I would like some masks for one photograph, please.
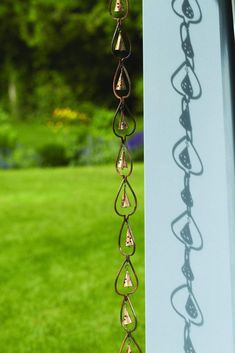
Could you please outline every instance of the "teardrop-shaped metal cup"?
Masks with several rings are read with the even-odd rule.
[[[116,20],[121,20],[125,19],[128,15],[129,9],[129,0],[110,0],[109,5],[109,11],[111,16]]]
[[[113,83],[113,91],[116,98],[121,99],[125,99],[129,97],[131,92],[131,82],[130,77],[126,68],[123,63],[120,63],[118,66],[114,76]]]
[[[124,30],[123,25],[121,27],[120,23],[118,23],[115,30],[113,37],[111,46],[113,55],[116,57],[120,59],[127,59],[131,54],[131,44],[129,39],[127,35]]]
[[[134,337],[131,335],[129,335],[127,334],[122,343],[120,348],[119,353],[128,353],[129,347],[132,353],[142,353],[141,349]]]
[[[135,252],[136,248],[136,245],[133,232],[128,219],[124,217],[124,219],[121,226],[119,234],[119,238],[118,242],[120,251],[123,256],[133,256]]]
[[[128,217],[132,215],[136,212],[137,206],[137,198],[134,191],[129,182],[127,179],[123,179],[123,180],[119,188],[115,201],[114,206],[116,213],[120,216],[125,217],[123,216]],[[128,199],[129,203],[128,207],[123,207],[123,201],[125,197],[125,195]]]
[[[115,290],[118,295],[125,296],[135,293],[138,288],[138,278],[136,274],[135,270],[129,258],[127,258],[122,265],[117,275],[115,282]]]
[[[125,102],[121,100],[115,113],[113,121],[113,130],[116,136],[121,138],[125,141],[126,137],[130,136],[135,133],[136,127],[136,121],[132,115],[128,107]]]
[[[135,331],[137,327],[137,318],[133,307],[129,297],[127,296],[123,298],[122,307],[121,305],[120,320],[121,324],[127,333],[131,333]]]
[[[121,143],[116,161],[116,168],[118,175],[128,177],[132,174],[133,168],[133,161],[129,151],[126,145],[122,143]]]

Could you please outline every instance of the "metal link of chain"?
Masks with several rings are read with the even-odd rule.
[[[184,263],[182,269],[182,273],[185,278],[185,283],[174,290],[171,295],[171,302],[174,309],[185,321],[184,336],[184,349],[185,353],[196,353],[191,337],[191,325],[202,326],[204,322],[203,315],[195,296],[193,289],[194,274],[190,262],[191,251],[200,251],[203,247],[203,239],[200,231],[192,215],[192,209],[194,204],[190,188],[191,175],[200,176],[203,172],[203,165],[199,155],[193,143],[193,130],[191,122],[191,115],[190,110],[191,100],[195,100],[201,98],[202,90],[199,80],[195,72],[194,53],[193,47],[191,42],[190,33],[191,24],[196,24],[201,22],[202,18],[202,14],[200,6],[197,0],[172,0],[172,9],[182,20],[180,27],[181,46],[185,57],[185,60],[173,74],[171,78],[171,82],[173,87],[178,94],[182,96],[181,103],[181,108],[182,112],[179,120],[185,131],[185,135],[174,145],[172,153],[176,163],[184,172],[184,188],[181,192],[181,198],[186,207],[186,211],[176,218],[171,224],[172,232],[180,242],[184,244],[185,248],[184,253]]]
[[[126,67],[126,62],[131,54],[131,44],[124,28],[124,22],[129,13],[129,0],[111,0],[109,6],[109,13],[116,22],[116,26],[111,45],[113,55],[118,59],[118,64],[113,81],[113,92],[119,103],[113,121],[113,132],[120,140],[120,146],[117,157],[115,166],[118,174],[122,179],[114,204],[115,212],[123,219],[120,230],[118,239],[118,243],[121,255],[125,258],[115,280],[115,290],[117,294],[123,298],[122,301],[120,315],[120,323],[126,333],[120,348],[119,353],[128,353],[137,352],[142,353],[141,349],[134,337],[133,334],[137,327],[137,318],[130,298],[137,290],[139,285],[139,281],[134,267],[130,258],[135,254],[136,248],[136,242],[131,228],[130,221],[131,216],[136,212],[137,206],[137,197],[128,179],[132,175],[133,169],[133,161],[128,146],[128,137],[134,134],[136,127],[136,121],[129,109],[126,101],[130,97],[132,88],[130,76]]]

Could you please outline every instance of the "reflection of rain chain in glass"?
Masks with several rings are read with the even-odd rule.
[[[185,136],[180,139],[173,147],[173,157],[176,163],[184,172],[184,188],[181,193],[181,197],[186,207],[186,211],[177,217],[172,223],[172,230],[177,239],[184,244],[185,248],[184,263],[182,268],[182,272],[186,280],[185,284],[178,287],[172,292],[171,298],[171,302],[174,309],[185,321],[184,336],[184,349],[185,353],[196,353],[191,338],[191,325],[195,325],[199,326],[203,325],[203,316],[193,291],[193,287],[194,275],[190,263],[190,259],[191,251],[200,251],[203,247],[203,240],[199,229],[192,215],[193,200],[190,188],[190,181],[191,175],[201,175],[203,172],[203,166],[200,158],[193,144],[193,131],[191,122],[190,105],[192,100],[200,98],[202,93],[201,86],[195,72],[194,57],[194,51],[191,43],[190,34],[190,25],[201,22],[202,16],[201,10],[197,0],[172,0],[172,7],[175,13],[182,18],[182,23],[180,27],[180,32],[182,48],[185,56],[185,60],[173,74],[171,78],[172,85],[176,92],[182,96],[181,105],[182,112],[179,120],[185,131]]]
[[[136,121],[132,116],[127,106],[126,101],[131,93],[131,83],[129,75],[125,65],[126,60],[131,56],[131,44],[125,32],[123,24],[128,15],[129,9],[129,0],[111,0],[109,8],[111,16],[117,23],[112,42],[112,50],[113,54],[119,61],[113,80],[113,91],[115,96],[119,102],[113,121],[113,129],[114,133],[120,140],[120,147],[116,163],[116,169],[118,174],[122,179],[120,187],[115,200],[115,212],[123,219],[118,240],[120,252],[125,259],[117,275],[115,282],[115,290],[117,294],[123,297],[120,315],[120,322],[126,334],[121,346],[119,353],[141,353],[141,349],[133,336],[133,332],[137,329],[137,318],[129,296],[135,293],[138,287],[138,279],[130,258],[134,255],[136,249],[136,245],[130,222],[130,217],[136,212],[137,204],[137,199],[129,181],[129,177],[132,173],[133,167],[133,162],[130,155],[127,144],[127,138],[135,133],[136,125]]]

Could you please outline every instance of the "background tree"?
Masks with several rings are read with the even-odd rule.
[[[74,106],[89,101],[94,104],[109,107],[113,101],[110,91],[111,85],[111,73],[115,67],[115,60],[111,60],[111,53],[109,44],[116,24],[111,21],[108,13],[106,0],[95,1],[89,0],[2,0],[0,4],[0,40],[1,44],[0,51],[0,104],[10,113],[13,118],[24,119],[47,114],[58,106]],[[131,76],[135,77],[134,94],[133,100],[138,111],[142,110],[141,97],[142,78],[141,1],[131,3],[132,10],[127,29],[133,45],[134,59],[130,61],[129,68]]]

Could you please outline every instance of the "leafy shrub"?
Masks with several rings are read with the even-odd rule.
[[[9,155],[14,148],[16,147],[17,139],[17,135],[15,131],[9,123],[9,117],[7,113],[4,110],[0,108],[0,154],[5,155]]]
[[[16,147],[17,141],[17,135],[15,131],[11,126],[8,121],[9,121],[9,118],[6,112],[1,109],[0,110],[0,168],[10,168],[12,167],[11,162],[11,156],[13,152]]]
[[[64,147],[64,148],[66,152],[66,156],[69,161],[69,164],[74,165],[75,165],[79,164],[79,160],[83,152],[87,137],[88,129],[84,124],[80,124],[82,125],[72,127],[63,125],[60,129],[56,130],[52,130],[54,133],[54,141],[58,144]]]
[[[27,148],[22,146],[17,146],[17,147],[13,152],[11,158],[11,163],[12,167],[20,169],[21,168],[30,168],[35,167],[39,165],[40,159],[38,154],[35,150],[31,148]]]
[[[69,160],[67,155],[66,153],[66,149],[64,145],[57,143],[50,143],[45,145],[39,149],[40,162],[39,162],[42,167],[46,167],[51,166],[51,167],[60,166],[65,166],[69,164]]]
[[[117,140],[106,139],[102,137],[89,135],[87,138],[87,141],[82,154],[79,161],[79,164],[89,165],[93,165],[109,163],[114,161],[117,154],[118,148],[118,144]]]
[[[65,81],[65,79],[61,73],[55,71],[51,71],[39,71],[35,78],[35,88],[34,97],[36,104],[36,110],[39,114],[44,115],[49,115],[61,102],[64,106],[68,106],[73,105],[76,100],[73,93],[72,89]]]
[[[106,109],[108,108],[100,107],[102,108],[97,108],[93,111],[92,116],[91,126],[92,134],[95,136],[101,136],[101,134],[105,136],[110,136],[110,138],[113,134],[112,129],[112,122],[114,114],[115,113],[111,110]]]
[[[2,124],[4,125],[0,125],[0,148],[1,154],[6,155],[4,154],[8,155],[16,146],[17,138],[17,134],[9,124]]]

